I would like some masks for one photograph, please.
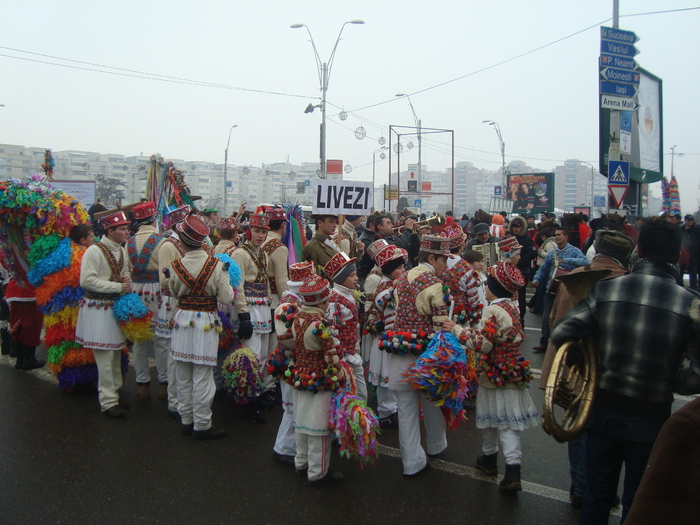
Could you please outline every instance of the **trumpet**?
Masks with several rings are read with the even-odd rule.
[[[436,225],[440,225],[445,224],[446,221],[444,216],[438,213],[435,214],[435,215],[425,220],[417,221],[413,224],[413,231],[416,232],[424,228],[429,228]],[[396,234],[401,233],[407,226],[403,225],[392,228]]]

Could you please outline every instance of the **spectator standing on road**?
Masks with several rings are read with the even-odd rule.
[[[555,345],[593,335],[596,341],[599,375],[595,402],[586,431],[587,446],[586,467],[588,486],[584,496],[580,519],[582,525],[608,523],[610,506],[616,494],[621,468],[625,463],[622,522],[626,517],[647,464],[652,447],[661,427],[671,412],[674,391],[684,394],[700,393],[700,353],[698,346],[700,331],[690,314],[697,309],[697,294],[675,285],[676,271],[674,267],[681,250],[681,234],[678,228],[664,221],[651,220],[640,231],[638,250],[641,258],[628,275],[597,282],[584,300],[560,321],[553,331],[552,338]],[[690,359],[691,367],[679,371],[684,356]]]
[[[519,314],[512,298],[518,288],[524,286],[524,278],[516,266],[505,262],[500,262],[488,269],[486,297],[490,304],[483,312],[484,327],[480,329],[464,329],[450,320],[443,324],[443,329],[451,331],[464,345],[485,356],[485,368],[479,377],[479,393],[476,404],[476,427],[483,430],[482,455],[477,457],[476,468],[489,475],[498,475],[497,457],[499,440],[506,464],[506,471],[499,487],[502,491],[521,491],[520,469],[522,458],[520,443],[520,431],[539,426],[539,416],[526,387],[531,378],[529,363],[522,358],[520,346],[524,338],[524,332],[519,320]]]
[[[688,273],[689,277],[689,284],[691,288],[698,289],[698,274],[700,271],[699,265],[700,253],[700,227],[695,223],[693,215],[687,214],[684,218],[684,223],[680,228],[682,235],[682,244],[688,255],[687,260],[687,265],[681,266],[681,275]]]
[[[568,230],[559,227],[555,232],[555,241],[556,247],[548,253],[543,263],[535,275],[533,282],[534,287],[543,286],[545,291],[543,314],[541,329],[541,336],[539,344],[533,348],[536,353],[545,352],[549,340],[550,332],[549,318],[555,294],[550,292],[550,285],[558,269],[570,271],[577,267],[588,265],[588,260],[580,250],[568,243]]]
[[[521,247],[520,254],[520,258],[517,263],[517,266],[525,278],[525,285],[518,289],[518,301],[521,323],[524,327],[524,322],[526,310],[526,288],[531,276],[532,261],[537,257],[537,251],[531,237],[527,233],[527,224],[525,219],[519,216],[512,219],[509,226],[508,232],[516,238],[518,243]]]

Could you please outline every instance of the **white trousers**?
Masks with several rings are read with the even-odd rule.
[[[93,349],[93,353],[98,370],[98,383],[99,401],[101,406],[101,410],[105,411],[118,404],[119,398],[118,390],[123,385],[123,381],[121,369],[121,351],[109,350],[99,350]]]
[[[420,422],[420,405],[422,405],[426,435],[427,453],[432,454],[439,454],[447,447],[446,434],[446,422],[440,408],[426,398],[425,395],[415,390],[396,390],[396,395],[398,406],[399,442],[404,474],[409,475],[416,473],[425,467],[427,458],[424,450],[421,445]]]
[[[276,346],[277,342],[276,334],[270,333],[253,333],[252,337],[245,341],[245,345],[258,357],[263,373],[263,392],[274,388],[275,382],[275,378],[267,373],[265,364],[270,354],[270,339],[275,338],[275,344],[272,348],[273,351]]]
[[[284,381],[280,380],[281,395],[282,399],[283,413],[282,419],[278,431],[274,447],[274,451],[283,455],[292,456],[296,456],[296,435],[295,437],[293,394],[295,390]]]
[[[189,424],[194,423],[194,430],[208,430],[211,426],[211,406],[215,393],[215,385],[213,377],[213,367],[208,365],[202,365],[179,361],[175,360],[175,366],[177,389],[178,410],[181,417],[182,424]]]
[[[383,386],[378,386],[376,389],[378,408],[377,406],[377,414],[380,420],[386,418],[397,412],[398,407],[397,402],[396,391],[391,390],[387,387]]]
[[[482,429],[483,435],[482,452],[487,455],[498,453],[498,443],[500,437],[501,448],[507,465],[520,465],[522,456],[520,442],[520,431],[511,429],[505,429],[488,428]]]
[[[177,386],[175,365],[176,361],[172,357],[170,350],[170,338],[164,338],[167,342],[168,346],[167,359],[167,379],[168,385],[167,389],[168,399],[168,411],[178,412]]]
[[[313,481],[324,477],[328,472],[330,462],[331,450],[331,435],[315,436],[296,432],[296,449],[295,466],[298,471],[308,467],[308,472],[307,476],[309,481]]]
[[[158,380],[162,384],[168,382],[167,364],[167,360],[170,349],[170,339],[155,335],[153,340],[148,340],[134,343],[132,349],[133,365],[135,370],[137,383],[150,383],[150,369],[148,360],[149,356],[155,357]]]

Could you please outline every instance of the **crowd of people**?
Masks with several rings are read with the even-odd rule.
[[[100,240],[89,225],[74,226],[71,241],[86,247],[80,268],[80,285],[85,291],[77,318],[76,342],[93,351],[98,373],[97,392],[103,414],[123,419],[130,405],[123,395],[122,355],[129,341],[111,311],[120,295],[135,291],[153,315],[154,338],[130,346],[139,400],[152,396],[149,356],[156,358],[157,398],[166,402],[168,415],[180,420],[182,433],[197,440],[224,438],[227,432],[212,425],[212,400],[226,391],[221,367],[227,353],[243,345],[257,357],[262,375],[260,394],[245,405],[245,415],[256,423],[265,423],[265,411],[280,399],[284,412],[271,456],[316,485],[339,483],[343,475],[330,471],[332,435],[328,416],[334,390],[347,383],[365,403],[376,393],[376,411],[382,429],[397,429],[404,477],[421,476],[447,447],[446,419],[437,403],[408,383],[405,376],[438,332],[450,332],[470,356],[477,356],[479,374],[463,406],[476,409],[476,424],[484,439],[475,467],[489,476],[499,474],[499,447],[506,467],[499,489],[508,492],[521,490],[521,431],[540,425],[540,417],[527,388],[533,374],[521,351],[526,309],[542,315],[541,338],[534,352],[545,352],[541,387],[560,344],[593,334],[597,342],[600,376],[592,417],[587,430],[569,443],[572,506],[581,508],[581,523],[606,523],[615,500],[621,465],[626,464],[622,519],[641,524],[645,518],[632,502],[640,482],[645,486],[645,507],[655,496],[654,442],[671,413],[672,392],[700,393],[699,317],[698,272],[700,229],[691,217],[657,217],[629,225],[618,214],[594,219],[578,214],[512,217],[478,211],[473,218],[426,221],[407,212],[396,217],[379,212],[366,216],[311,215],[309,226],[315,230],[301,250],[301,262],[291,264],[285,235],[288,218],[283,207],[265,207],[220,218],[212,208],[199,213],[186,206],[169,209],[161,228],[156,228],[160,216],[153,201],[132,207],[129,218],[123,210],[104,211],[99,221]],[[29,289],[10,282],[4,293],[11,310],[5,335],[18,369],[28,370],[45,365],[35,355],[42,319]],[[599,270],[610,272],[577,307],[557,278],[562,274]],[[225,326],[232,332],[230,348],[219,349]],[[690,274],[690,289],[682,287],[684,270]],[[421,443],[421,417],[426,430],[426,450]],[[528,283],[536,290],[529,302],[525,296]],[[680,369],[686,357],[691,365]]]

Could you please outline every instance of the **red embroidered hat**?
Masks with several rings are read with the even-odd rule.
[[[260,214],[254,214],[249,216],[249,227],[251,228],[255,227],[268,230],[270,229],[269,224],[270,220],[268,216]]]
[[[328,280],[327,280],[321,276],[316,275],[307,280],[299,287],[299,293],[302,297],[305,305],[311,306],[320,304],[328,299],[331,293]]]
[[[181,222],[190,215],[192,209],[189,205],[185,205],[177,208],[171,209],[168,211],[167,218],[170,225],[174,225],[177,223]]]
[[[175,225],[174,229],[178,234],[181,241],[188,246],[197,248],[202,246],[203,242],[210,232],[209,226],[198,216],[188,216],[181,222]]]
[[[516,236],[512,236],[504,239],[498,243],[499,250],[504,254],[506,258],[509,258],[520,253],[522,246],[518,242]]]
[[[157,210],[156,206],[153,201],[149,201],[138,204],[132,208],[132,215],[135,220],[142,220],[150,218],[157,214]]]
[[[488,268],[488,274],[494,278],[505,290],[511,293],[517,292],[519,288],[523,287],[525,284],[525,278],[519,269],[515,266],[504,261],[500,261]]]
[[[368,256],[374,261],[377,254],[384,249],[390,245],[385,239],[380,239],[373,242],[368,246],[367,250]]]
[[[439,255],[450,255],[450,239],[438,235],[426,234],[421,237],[420,251],[423,252]]]
[[[284,208],[269,208],[265,211],[265,215],[268,217],[269,221],[277,220],[281,220],[286,221],[286,213]]]
[[[463,244],[467,238],[467,237],[463,230],[459,225],[455,223],[451,223],[444,227],[440,232],[440,237],[444,237],[450,239],[450,249],[457,248]]]
[[[302,282],[311,277],[315,276],[314,265],[312,261],[303,262],[292,264],[289,268],[289,274],[291,282]]]
[[[374,259],[376,264],[381,267],[390,262],[397,259],[404,259],[405,262],[408,258],[408,254],[407,251],[403,249],[393,245],[388,245],[378,253]]]
[[[220,219],[216,225],[219,230],[231,230],[242,231],[237,221],[234,217],[225,217]]]
[[[100,223],[101,227],[105,230],[119,226],[124,225],[129,225],[130,223],[123,211],[118,211],[101,218]]]
[[[323,269],[327,276],[334,281],[343,274],[347,274],[349,275],[352,271],[356,269],[354,264],[357,258],[351,258],[342,251],[335,254],[326,264]],[[352,264],[352,269],[346,272],[342,270]],[[345,275],[343,280],[348,277]]]

